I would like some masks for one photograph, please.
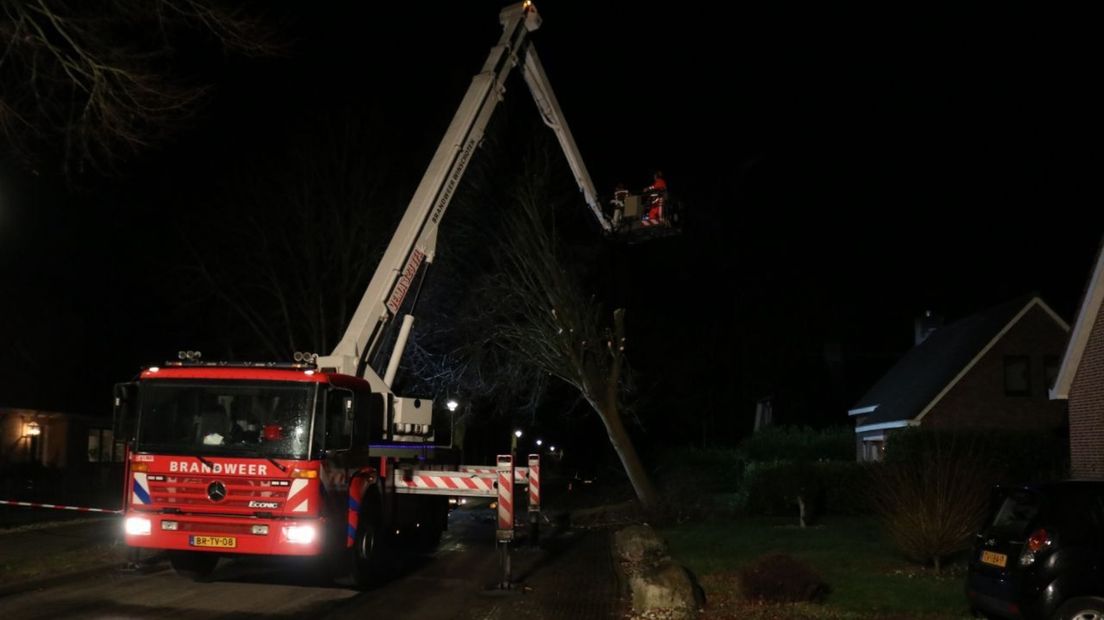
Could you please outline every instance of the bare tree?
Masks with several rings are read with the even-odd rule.
[[[205,218],[183,209],[186,219],[180,222],[182,239],[192,252],[188,267],[198,306],[218,307],[236,329],[226,330],[229,341],[247,335],[238,352],[286,360],[294,351],[329,352],[343,332],[379,260],[386,234],[392,230],[399,203],[387,188],[389,170],[377,140],[379,130],[365,125],[356,114],[349,112],[328,117],[303,132],[300,141],[293,140],[287,153],[255,164],[252,176],[243,171],[241,187],[218,198]]]
[[[182,47],[200,37],[228,51],[248,55],[270,55],[280,50],[272,31],[236,5],[215,0],[155,0],[139,3],[122,0],[0,0],[0,129],[13,155],[30,166],[56,156],[66,177],[72,178],[90,169],[101,173],[114,171],[121,159],[161,142],[192,117],[209,93],[208,85],[179,75],[175,67]]]
[[[592,296],[585,296],[578,282],[564,266],[569,263],[558,249],[555,232],[548,217],[555,210],[547,203],[552,175],[546,170],[537,169],[528,171],[519,184],[515,199],[516,207],[509,216],[499,250],[500,272],[493,286],[497,289],[499,323],[492,341],[524,362],[534,366],[572,386],[600,418],[641,504],[648,511],[657,507],[657,494],[626,429],[622,401],[626,379],[625,309],[616,309],[611,314],[612,325],[605,320],[602,305]]]

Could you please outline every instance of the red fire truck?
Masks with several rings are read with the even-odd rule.
[[[207,364],[188,359],[168,366],[146,368],[123,401],[136,404],[135,444],[130,455],[125,524],[127,545],[168,550],[172,565],[179,573],[198,578],[212,571],[221,553],[325,557],[335,573],[364,586],[382,571],[384,547],[393,541],[423,549],[434,546],[447,524],[448,498],[440,495],[397,494],[387,478],[395,468],[440,468],[453,463],[452,451],[426,442],[384,441],[385,398],[372,390],[367,381],[343,374],[319,372],[311,364]],[[412,429],[428,439],[427,428]]]
[[[135,547],[166,550],[176,571],[189,576],[209,574],[222,554],[316,557],[357,586],[371,583],[381,571],[390,545],[431,548],[447,526],[448,496],[497,494],[515,478],[499,469],[458,466],[452,449],[434,444],[431,400],[396,396],[391,388],[412,324],[416,293],[433,261],[439,223],[501,97],[510,71],[518,65],[545,121],[557,135],[589,207],[605,230],[611,230],[528,35],[541,24],[535,7],[527,1],[501,10],[503,33],[474,79],[411,201],[340,343],[329,356],[299,355],[289,363],[229,363],[204,361],[197,352],[182,352],[179,360],[143,370],[136,381],[116,387],[116,417],[129,444],[125,515],[126,544]],[[513,520],[500,513],[499,539],[509,539]],[[389,356],[379,355],[384,342],[393,343]],[[374,360],[388,360],[383,368],[373,368]]]

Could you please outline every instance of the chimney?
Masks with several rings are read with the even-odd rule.
[[[914,344],[918,345],[925,341],[928,336],[937,329],[943,326],[943,317],[939,315],[935,315],[931,310],[926,310],[922,315],[916,318],[914,325]]]

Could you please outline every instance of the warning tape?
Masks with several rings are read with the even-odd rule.
[[[91,512],[111,514],[123,514],[124,510],[117,510],[61,505],[18,501],[0,500],[0,505],[18,506],[22,507],[41,508],[64,510],[82,512]]]

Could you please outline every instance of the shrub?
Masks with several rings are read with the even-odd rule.
[[[797,496],[801,494],[806,504],[807,518],[813,520],[824,514],[868,514],[871,509],[866,498],[869,484],[868,467],[854,462],[799,462],[777,461],[748,463],[741,481],[737,504],[746,514],[786,516],[798,515]]]
[[[871,477],[870,464],[853,462],[829,462],[817,464],[817,469],[825,490],[823,510],[825,514],[842,515],[867,515],[873,511],[869,496]]]
[[[796,461],[855,460],[854,430],[850,428],[844,427],[815,430],[808,427],[788,426],[779,426],[762,429],[742,442],[741,448],[748,461],[772,461],[783,460]]]
[[[739,572],[741,590],[746,598],[766,602],[797,602],[820,601],[827,593],[828,587],[816,571],[793,557],[783,554],[771,554],[758,558]]]
[[[777,516],[786,515],[797,515],[797,498],[800,494],[806,503],[808,512],[813,512],[813,504],[819,504],[819,497],[824,490],[812,464],[786,461],[753,462],[746,465],[740,487],[740,505],[748,514]]]
[[[664,454],[657,472],[658,479],[671,474],[680,475],[685,472],[693,475],[696,481],[695,489],[712,492],[734,491],[742,474],[745,461],[741,451],[735,448],[677,448],[669,451]]]
[[[892,541],[909,558],[934,565],[938,572],[944,559],[969,547],[987,512],[991,486],[1001,477],[1001,467],[981,445],[969,437],[935,433],[919,435],[906,461],[900,455],[872,469],[871,498],[874,507]]]
[[[663,501],[665,513],[679,520],[689,516],[706,515],[716,515],[718,510],[730,513],[736,508],[731,501],[723,501],[724,497],[730,497],[737,492],[744,465],[739,453],[735,448],[723,449],[678,448],[665,452],[655,473],[655,482]]]
[[[991,468],[996,468],[1002,481],[1019,482],[1030,480],[1059,479],[1068,476],[1068,433],[1064,428],[1051,432],[1034,432],[991,430],[979,431],[955,431],[912,428],[890,434],[886,451],[886,463],[904,463],[913,462],[931,453],[936,446],[955,443],[968,445],[975,459],[987,462]]]

